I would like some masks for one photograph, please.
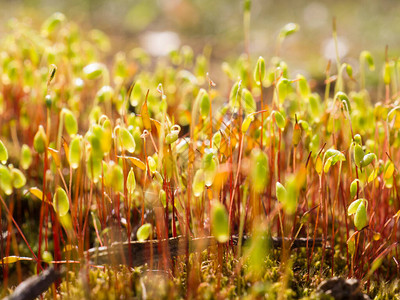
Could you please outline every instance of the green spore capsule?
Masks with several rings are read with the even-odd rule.
[[[157,164],[155,160],[152,156],[148,156],[147,159],[149,169],[151,173],[152,173],[156,172],[157,168]]]
[[[52,97],[50,96],[52,95],[46,95],[45,98],[45,104],[47,109],[51,109],[53,101]]]
[[[42,125],[40,125],[38,130],[34,137],[34,139],[33,143],[35,151],[39,153],[39,154],[44,153],[46,149],[48,144],[48,140],[46,134]]]
[[[200,89],[200,90],[197,97],[199,98],[200,112],[201,115],[203,119],[207,118],[209,115],[211,104],[210,98],[208,94],[204,89]]]
[[[3,165],[0,164],[0,179],[1,177],[0,184],[0,189],[7,195],[11,195],[13,190],[12,181],[12,177],[11,173],[8,168]]]
[[[217,201],[212,202],[211,215],[211,228],[212,234],[219,243],[224,243],[228,241],[229,239],[229,221],[228,214],[224,205]]]
[[[79,166],[81,159],[82,148],[81,143],[81,137],[79,136],[75,136],[71,141],[69,147],[69,151],[68,155],[70,165],[72,169],[77,169]]]
[[[105,175],[105,181],[106,185],[110,187],[116,191],[122,192],[123,190],[124,182],[124,178],[123,171],[121,166],[111,161],[108,166],[108,169]]]
[[[59,217],[65,216],[68,213],[69,209],[69,200],[67,194],[63,188],[59,187],[56,190],[56,191],[53,198],[53,205],[54,209],[57,213]]]
[[[222,136],[220,131],[217,131],[213,136],[212,141],[212,145],[214,149],[218,149],[220,148]]]
[[[69,109],[63,108],[61,113],[63,114],[64,118],[65,129],[70,136],[77,134],[78,129],[78,125],[77,120],[75,116]]]
[[[59,12],[57,12],[53,14],[47,19],[45,21],[42,25],[42,33],[47,36],[51,34],[61,26],[66,20],[66,19],[65,15]]]
[[[282,39],[283,39],[292,34],[296,32],[300,29],[299,25],[295,23],[289,23],[282,27],[282,28],[279,33],[279,38]]]
[[[203,193],[205,184],[204,174],[204,170],[202,169],[200,169],[196,171],[193,181],[192,187],[194,195],[194,196],[199,197]]]
[[[204,179],[205,183],[206,186],[209,187],[213,184],[215,177],[217,173],[218,166],[218,162],[216,158],[214,157],[213,153],[209,153],[207,154],[206,154],[203,160]]]
[[[132,194],[134,191],[136,187],[136,183],[135,176],[133,169],[134,168],[131,168],[128,174],[126,182],[126,186],[129,193]]]
[[[361,183],[359,179],[354,179],[356,180],[353,180],[350,186],[350,194],[351,198],[354,198],[357,193],[357,188],[361,186]]]
[[[140,227],[139,228],[137,232],[137,237],[138,241],[143,241],[147,240],[150,236],[152,232],[152,228],[151,224],[147,223],[145,224],[144,224]]]
[[[23,169],[25,170],[29,168],[32,162],[32,155],[31,150],[28,145],[24,144],[21,149],[21,155],[20,164],[22,168]]]
[[[125,128],[121,127],[119,130],[119,135],[121,144],[125,150],[126,149],[128,152],[132,153],[135,151],[136,145],[135,141],[133,137],[129,131]]]
[[[257,194],[263,192],[267,184],[269,179],[268,170],[268,159],[266,154],[259,149],[253,149],[252,153],[251,154],[251,164],[252,168],[251,175],[251,181],[253,185],[253,188]]]
[[[6,163],[8,159],[8,152],[3,142],[0,139],[0,161],[2,164],[6,164]]]
[[[264,58],[260,56],[257,61],[256,66],[254,70],[254,79],[256,83],[256,84],[260,86],[265,78],[266,74],[265,66],[265,62]]]
[[[24,174],[18,169],[12,168],[11,173],[12,179],[12,183],[14,188],[19,189],[25,186],[26,182],[26,178]]]
[[[287,193],[286,189],[280,182],[276,182],[276,198],[277,198],[279,202],[284,203],[286,202]]]
[[[305,77],[304,76],[299,74],[297,77],[297,84],[299,92],[302,98],[307,99],[310,95],[310,88],[308,83]]]
[[[105,67],[102,63],[98,63],[96,62],[88,65],[83,68],[83,72],[86,78],[90,80],[93,80],[98,78],[102,76],[103,72],[104,74]]]
[[[375,68],[374,61],[372,56],[370,52],[365,50],[363,51],[362,51],[360,55],[362,59],[364,59],[368,66],[370,71],[373,71]]]
[[[376,159],[376,155],[374,153],[370,153],[365,155],[364,156],[360,163],[361,167],[365,167],[372,163],[372,161]]]
[[[354,148],[354,159],[357,166],[361,166],[361,162],[362,162],[365,155],[364,151],[363,151],[361,146],[358,143]]]
[[[360,230],[366,226],[368,225],[368,221],[367,212],[364,202],[363,200],[358,207],[354,217],[354,224],[358,230]]]
[[[256,103],[250,91],[245,88],[242,91],[242,96],[243,106],[246,113],[247,114],[251,114],[255,112],[256,110]]]
[[[96,97],[98,99],[99,103],[106,103],[111,101],[113,97],[114,93],[114,89],[110,86],[106,85],[106,86],[101,87],[99,91],[97,92]]]
[[[253,120],[254,122],[254,115],[252,114],[246,116],[242,123],[241,129],[242,133],[246,133],[249,127],[252,122]]]
[[[281,130],[284,130],[286,123],[286,121],[282,114],[278,111],[274,111],[274,116],[276,124]]]

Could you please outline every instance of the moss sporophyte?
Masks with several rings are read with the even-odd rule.
[[[58,12],[44,22],[40,30],[15,19],[0,43],[0,128],[1,263],[3,267],[1,296],[5,296],[29,274],[40,273],[51,265],[57,274],[62,269],[65,276],[44,294],[45,299],[60,297],[68,299],[88,297],[89,291],[98,298],[200,298],[215,295],[219,298],[311,298],[319,283],[333,275],[360,278],[362,291],[391,298],[398,293],[395,286],[399,265],[400,215],[398,162],[400,158],[399,62],[387,56],[385,61],[374,60],[370,52],[362,51],[358,61],[349,57],[344,63],[338,54],[335,68],[330,62],[324,73],[314,77],[307,72],[294,72],[286,61],[284,47],[301,27],[291,22],[277,32],[275,52],[256,57],[251,54],[250,31],[251,1],[244,1],[243,23],[245,54],[223,62],[221,77],[211,74],[216,63],[207,47],[200,53],[186,45],[157,60],[141,48],[112,54],[109,37],[97,29],[87,32]],[[380,282],[389,282],[393,290],[378,289]],[[333,38],[337,44],[337,33],[335,28]]]

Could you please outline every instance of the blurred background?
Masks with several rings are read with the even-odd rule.
[[[202,52],[205,46],[211,46],[212,52],[213,68],[217,68],[219,62],[233,60],[244,51],[243,22],[243,0],[100,0],[0,0],[0,37],[6,29],[5,23],[11,18],[27,19],[39,27],[43,20],[56,11],[64,13],[68,18],[77,22],[84,29],[96,28],[105,31],[112,39],[112,52],[127,51],[138,46],[145,48],[154,56],[164,55],[169,51],[186,44],[191,46],[197,53]],[[328,59],[334,59],[335,55],[332,37],[332,18],[336,16],[340,57],[353,65],[357,64],[359,53],[366,49],[372,52],[379,68],[384,59],[385,45],[389,46],[389,57],[396,57],[400,52],[400,0],[352,0],[318,1],[296,0],[279,1],[267,0],[252,0],[250,51],[254,59],[261,55],[267,59],[275,55],[277,33],[285,23],[294,22],[300,25],[300,31],[284,41],[280,54],[293,70],[298,70],[310,75],[323,73]]]

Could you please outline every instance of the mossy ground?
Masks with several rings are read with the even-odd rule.
[[[212,251],[207,250],[200,254],[190,254],[191,274],[188,279],[186,265],[184,256],[179,257],[174,263],[173,271],[158,269],[154,265],[152,271],[148,265],[132,268],[125,266],[114,267],[110,266],[83,268],[79,271],[66,271],[61,282],[58,287],[58,293],[54,294],[54,286],[44,294],[44,299],[62,299],[188,299],[252,299],[321,299],[320,295],[316,294],[316,288],[323,280],[332,276],[329,261],[320,269],[321,255],[321,249],[317,249],[307,273],[307,249],[297,249],[293,250],[288,261],[288,270],[280,263],[281,250],[272,250],[265,261],[265,271],[257,275],[249,271],[248,266],[245,262],[242,266],[235,257],[234,248],[225,252],[222,269],[217,263],[216,255]],[[377,281],[363,282],[363,292],[368,294],[372,299],[400,299],[400,281],[397,279],[390,282]],[[335,276],[344,276],[348,273],[346,269],[345,258],[337,249],[335,255]],[[188,293],[188,280],[191,286]],[[286,287],[283,282],[287,282]]]

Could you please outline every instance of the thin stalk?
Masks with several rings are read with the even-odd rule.
[[[39,270],[37,271],[42,271],[43,269],[41,266],[39,258],[36,256],[26,238],[18,224],[13,217],[8,208],[4,200],[0,194],[0,200],[7,214],[10,218],[14,224],[17,230],[20,234],[25,243],[26,244],[34,259],[37,261]]]
[[[332,252],[332,265],[331,269],[332,271],[331,273],[333,277],[334,271],[334,243],[335,231],[334,227],[335,221],[335,207],[338,200],[338,195],[340,183],[342,166],[342,161],[339,162],[339,167],[337,183],[334,199],[334,201],[332,211],[332,233],[331,242],[333,251]]]
[[[261,110],[264,110],[263,90],[263,89],[261,77],[261,68],[258,68],[258,70],[260,81],[260,94]],[[261,113],[261,132],[260,140],[261,150],[263,150],[263,141],[264,123],[264,113]]]

